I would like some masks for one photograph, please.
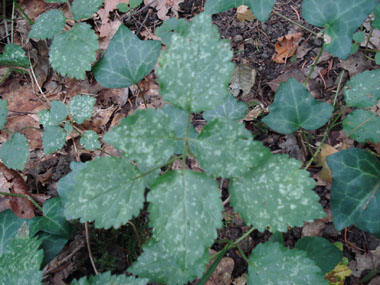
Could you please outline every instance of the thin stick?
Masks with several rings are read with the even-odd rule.
[[[10,42],[9,37],[9,33],[7,25],[6,14],[6,0],[3,0],[3,12],[2,10],[4,19],[3,21],[4,21],[5,33],[7,40],[8,45]]]
[[[292,23],[309,32],[315,35],[315,36],[320,37],[317,33],[306,27],[301,24],[300,24],[285,16],[281,14],[274,10],[272,10],[273,13],[280,17],[281,17],[286,20]]]
[[[97,269],[94,262],[91,250],[89,237],[88,222],[85,222],[85,232],[87,247],[91,264],[95,273],[96,276],[98,273]]]
[[[135,233],[138,244],[140,255],[142,252],[142,247],[141,240],[138,233],[136,226],[130,221],[128,221],[128,225],[129,223],[133,229],[134,233]]]
[[[13,32],[14,28],[14,15],[15,7],[14,2],[13,0],[12,9],[11,24],[11,43],[15,42],[14,41],[14,30]]]

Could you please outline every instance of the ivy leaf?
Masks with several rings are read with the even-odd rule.
[[[74,285],[90,285],[88,284],[94,285],[113,284],[134,285],[144,285],[148,284],[148,280],[139,278],[136,278],[132,276],[126,277],[128,276],[122,275],[111,275],[111,272],[107,271],[109,272],[100,273],[95,276],[86,277],[82,277],[82,278],[78,280],[74,280],[69,284]]]
[[[165,101],[170,103],[178,108],[188,112],[199,112],[212,109],[223,103],[230,94],[228,86],[233,69],[232,56],[230,45],[227,41],[220,40],[219,34],[217,29],[212,23],[211,16],[204,14],[200,14],[194,17],[188,32],[183,36],[179,34],[172,35],[172,42],[167,50],[163,51],[159,60],[159,66],[156,71],[160,88],[160,93]]]
[[[84,80],[85,78],[85,71],[91,70],[91,65],[96,59],[96,52],[98,48],[98,39],[95,33],[91,28],[91,26],[85,23],[78,23],[70,30],[59,34],[55,36],[50,47],[49,58],[52,67],[63,76],[67,75],[73,78]]]
[[[302,17],[310,24],[323,28],[326,35],[332,40],[328,43],[326,43],[326,51],[342,59],[346,59],[349,55],[352,44],[352,37],[354,32],[364,21],[377,5],[378,1],[376,0],[344,0],[326,1],[322,2],[318,0],[304,0],[302,4]]]
[[[234,176],[240,176],[250,170],[250,168],[259,166],[266,159],[270,156],[270,151],[263,146],[261,142],[253,141],[252,134],[244,128],[243,124],[225,119],[216,119],[205,125],[197,139],[190,139],[190,147],[203,169],[217,177],[221,176],[227,178]]]
[[[153,228],[153,239],[143,248],[144,252],[129,271],[137,275],[148,278],[152,281],[162,282],[166,284],[182,284],[201,276],[208,261],[208,249],[212,244],[217,235],[216,229],[222,226],[221,222],[222,218],[221,213],[223,209],[217,182],[203,173],[198,173],[187,170],[179,170],[165,173],[157,179],[148,195],[150,218],[150,224]],[[175,265],[175,267],[168,266],[168,264]]]
[[[334,269],[337,264],[341,261],[343,256],[341,251],[334,245],[327,240],[327,239],[315,236],[307,236],[298,240],[295,246],[296,249],[303,250],[306,252],[308,257],[315,262],[316,265],[321,269],[321,273],[324,275]]]
[[[45,154],[49,154],[54,152],[62,148],[64,145],[66,141],[66,134],[63,129],[57,126],[52,126],[48,125],[50,126],[45,127],[43,132],[42,139],[42,144]]]
[[[248,267],[248,275],[247,284],[313,284],[317,285],[322,284],[328,284],[321,273],[320,268],[308,257],[304,251],[295,249],[292,250],[277,243],[267,242],[264,244],[260,244],[255,248],[251,254]]]
[[[174,34],[178,34],[182,36],[185,36],[189,29],[191,25],[191,24],[184,19],[171,18],[163,22],[163,24],[156,29],[155,32],[156,35],[161,38],[161,39],[166,46],[170,45],[172,39],[172,35]]]
[[[17,170],[22,170],[28,158],[29,154],[29,149],[28,145],[27,140],[24,135],[19,133],[15,133],[11,138],[11,139],[4,143],[0,148],[0,158],[6,167]]]
[[[281,83],[277,90],[273,103],[269,108],[270,112],[262,121],[275,131],[284,134],[289,134],[293,133],[302,127],[307,130],[314,130],[319,128],[325,124],[331,116],[333,109],[331,105],[315,100],[305,87],[294,78],[290,78],[286,83]]]
[[[373,21],[371,23],[372,27],[376,29],[380,30],[380,2],[376,7],[374,11],[374,15],[375,17]]]
[[[1,131],[4,127],[7,120],[8,110],[8,105],[6,100],[4,100],[0,99],[0,129]]]
[[[276,1],[277,0],[207,0],[205,7],[205,12],[211,14],[216,14],[221,12],[226,11],[232,8],[236,8],[242,5],[246,5],[250,8],[254,15],[259,21],[264,22],[268,19]]]
[[[331,207],[334,225],[338,231],[353,224],[359,228],[380,237],[380,223],[378,214],[380,211],[380,163],[375,156],[364,150],[354,148],[341,151],[326,158],[328,164],[332,172]]]
[[[349,114],[343,122],[344,131],[348,137],[354,139],[359,142],[366,142],[371,141],[375,143],[380,142],[380,117],[373,113],[369,111],[358,109]]]
[[[96,132],[91,130],[88,130],[81,136],[80,140],[80,144],[86,149],[92,151],[101,147],[99,140],[99,138]]]
[[[94,67],[93,72],[96,80],[103,86],[109,88],[122,88],[130,86],[137,83],[152,71],[161,50],[161,45],[159,41],[145,41],[139,40],[137,36],[132,33],[126,26],[121,25],[111,41],[104,56]]]
[[[70,101],[69,106],[69,111],[75,121],[79,124],[83,123],[86,120],[91,118],[91,117],[96,100],[95,98],[88,95],[77,95]]]
[[[52,9],[40,15],[32,26],[32,28],[29,34],[29,38],[38,39],[36,40],[52,39],[56,35],[60,33],[64,28],[66,23],[66,19],[62,11],[56,9]]]
[[[305,223],[325,216],[322,206],[318,202],[320,197],[312,190],[315,185],[314,180],[310,178],[307,171],[300,169],[301,162],[294,159],[290,159],[285,155],[272,155],[263,165],[252,170],[252,173],[248,176],[232,179],[230,187],[230,193],[231,203],[235,211],[239,212],[247,224],[252,225],[263,233],[268,227],[271,232],[277,231],[286,232],[289,226],[301,226]]]
[[[74,17],[75,20],[79,20],[92,17],[92,15],[98,11],[99,7],[103,5],[104,1],[105,0],[74,0],[72,4],[72,10]]]
[[[5,47],[3,54],[0,55],[0,66],[18,67],[25,68],[29,68],[30,63],[29,62],[28,58],[26,57],[25,52],[22,48],[21,46],[14,44],[7,44]]]
[[[229,96],[225,103],[224,103],[213,110],[207,111],[203,113],[203,118],[207,121],[211,121],[214,119],[219,118],[223,118],[233,120],[242,120],[245,116],[248,109],[248,105],[245,103],[241,101],[237,101],[234,97],[230,96]]]
[[[41,232],[38,236],[39,236],[39,241],[41,241],[41,249],[42,247],[44,254],[44,256],[41,267],[47,266],[46,265],[59,254],[64,247],[68,240],[69,239],[60,236],[49,234],[45,232]]]
[[[358,74],[351,78],[351,80],[347,82],[344,88],[345,100],[348,106],[361,108],[365,108],[370,107],[377,104],[377,103],[380,98],[380,70],[376,70],[370,71],[368,70]]]
[[[161,110],[146,109],[148,110],[139,110],[135,112],[135,114],[122,119],[119,126],[115,127],[104,135],[103,140],[105,142],[111,144],[116,148],[124,152],[129,160],[137,161],[138,165],[143,163],[148,167],[154,167],[168,161],[171,156],[175,153],[176,142],[176,132],[172,127],[170,117]]]
[[[139,174],[137,169],[124,159],[115,157],[107,157],[94,160],[87,163],[85,168],[80,171],[75,177],[76,183],[69,195],[65,197],[68,199],[64,212],[67,219],[75,219],[80,218],[81,222],[95,221],[95,227],[107,229],[111,227],[117,228],[126,223],[134,216],[137,216],[144,203],[144,182],[142,178],[138,178]]]

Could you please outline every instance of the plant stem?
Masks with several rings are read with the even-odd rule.
[[[89,257],[91,264],[95,274],[96,276],[98,273],[98,272],[94,262],[90,245],[89,234],[88,226],[88,222],[85,222],[85,234],[87,246]]]
[[[304,85],[306,86],[308,82],[309,81],[312,74],[323,52],[324,48],[324,44],[323,44],[311,68],[305,81],[304,80]]]
[[[307,148],[311,156],[312,154],[313,156],[313,152],[311,148],[311,145],[308,138],[307,133],[302,127],[301,129],[301,133],[303,138],[306,143]]]
[[[172,163],[176,160],[179,159],[180,155],[179,157],[176,156],[167,162],[152,169],[137,176],[132,179],[138,179],[143,177],[153,172],[158,169],[162,169],[161,168],[166,166]]]
[[[242,257],[247,263],[248,264],[249,264],[249,260],[241,248],[239,244],[235,246],[237,247],[237,248]]]
[[[318,33],[317,33],[293,20],[281,14],[274,10],[272,10],[273,13],[282,18],[292,23],[309,32],[318,37],[319,37]]]
[[[43,212],[43,210],[39,204],[31,197],[30,196],[16,193],[14,193],[0,192],[0,195],[15,197],[23,198],[28,200],[37,208],[42,212]]]
[[[10,69],[9,68],[0,80],[0,84],[2,84],[2,83],[7,77],[10,73]]]
[[[186,130],[186,135],[185,139],[184,152],[182,160],[182,169],[185,169],[186,159],[188,155],[189,145],[189,132],[191,120],[191,114],[189,111],[188,116]]]
[[[27,20],[30,25],[33,25],[34,23],[28,16],[24,11],[20,5],[15,1],[17,0],[13,0],[14,5],[15,5],[18,10]]]
[[[14,2],[13,0],[12,9],[11,24],[11,43],[15,42],[14,41],[14,30],[13,32],[14,28],[14,15],[15,7]]]

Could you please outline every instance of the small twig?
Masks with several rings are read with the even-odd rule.
[[[317,33],[306,27],[301,24],[300,24],[295,21],[294,21],[291,19],[279,13],[275,10],[272,10],[273,13],[280,17],[281,17],[286,20],[292,23],[309,32],[313,34],[318,37],[320,37]]]
[[[11,24],[11,43],[15,42],[14,41],[14,15],[15,7],[14,2],[13,0],[12,9]]]
[[[296,13],[298,21],[302,21],[301,20],[300,16],[297,10],[291,5],[290,4],[291,9]]]
[[[85,222],[85,232],[87,247],[90,260],[91,264],[95,274],[96,276],[98,273],[98,272],[94,262],[91,250],[89,237],[88,222]]]
[[[136,32],[136,34],[139,34],[141,31],[146,22],[150,15],[150,10],[148,10],[148,12],[145,17],[143,21],[140,25],[140,26]]]
[[[142,245],[141,240],[138,233],[136,226],[130,221],[128,221],[128,225],[129,223],[133,229],[134,233],[135,233],[139,249],[140,255],[142,252]]]

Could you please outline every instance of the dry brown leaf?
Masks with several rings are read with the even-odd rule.
[[[276,54],[274,54],[272,60],[276,62],[277,63],[286,63],[287,59],[293,55],[296,51],[298,46],[298,44],[302,36],[302,33],[292,33],[294,34],[289,34],[278,38],[278,39],[275,45]]]
[[[167,14],[170,8],[173,13],[174,13],[174,17],[178,15],[179,8],[179,4],[183,2],[185,0],[157,0],[153,2],[152,0],[144,0],[144,5],[149,5],[157,10],[157,14],[158,18],[162,20],[166,20],[170,18]]]
[[[253,21],[255,18],[248,6],[244,5],[242,5],[237,8],[237,18],[240,22],[244,22],[245,20],[249,21]]]
[[[323,180],[329,183],[333,182],[332,181],[332,175],[328,165],[326,161],[326,158],[334,153],[338,152],[338,150],[330,145],[328,144],[323,144],[321,148],[321,150],[318,154],[315,161],[316,166],[321,167],[322,167],[322,169],[319,173],[319,177]]]

